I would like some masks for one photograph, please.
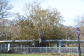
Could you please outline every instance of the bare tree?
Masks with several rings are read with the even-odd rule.
[[[9,5],[9,0],[0,0],[0,37],[5,37],[7,36],[8,28],[9,30],[8,25],[8,20],[6,19],[10,14],[9,10],[12,9],[12,6]],[[2,36],[3,35],[5,36]],[[1,39],[2,38],[0,38],[0,39]]]
[[[7,0],[0,0],[0,19],[6,18],[9,14],[9,10],[13,7],[9,5],[9,1]]]

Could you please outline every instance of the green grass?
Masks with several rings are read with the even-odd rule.
[[[0,56],[50,56],[47,54],[0,54]]]
[[[64,54],[59,55],[57,54],[0,54],[0,56],[76,56],[78,55],[74,55]],[[82,56],[84,56],[83,54]]]

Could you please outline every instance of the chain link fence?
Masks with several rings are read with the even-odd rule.
[[[51,53],[52,54],[63,54],[68,55],[66,54],[75,55],[77,56],[78,54],[78,47],[60,47],[62,48],[54,47],[13,47],[10,49],[12,53],[16,53],[23,54],[21,53],[28,54],[35,54],[33,53],[38,54],[42,53],[49,54]],[[7,52],[7,48],[2,48],[1,50],[0,48],[0,52]],[[81,53],[83,56],[84,52],[84,48],[82,46],[81,48]]]
[[[20,45],[21,44],[17,45],[17,42],[15,46],[11,46],[15,44],[10,43],[10,47],[9,45],[8,47],[9,43],[0,43],[0,53],[7,53],[9,49],[10,50],[11,50],[12,53],[20,53],[31,54],[35,53],[36,54],[42,53],[49,54],[47,53],[56,54],[63,54],[67,55],[68,54],[78,56],[78,47],[77,42],[72,41],[74,42],[69,42],[65,41],[67,42],[59,42],[58,46],[59,45],[60,46],[48,47],[32,47],[26,46],[22,46],[22,44]],[[84,43],[82,40],[80,44],[81,44],[81,54],[84,55]],[[62,46],[63,45],[65,46]]]

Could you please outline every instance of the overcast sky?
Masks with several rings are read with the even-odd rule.
[[[77,17],[83,15],[84,13],[84,0],[38,0],[39,3],[40,2],[43,8],[57,8],[57,9],[61,14],[63,17],[65,21],[64,24],[67,25],[73,25],[71,26],[75,25],[75,21],[73,20],[76,20]],[[24,9],[24,4],[26,3],[30,3],[35,0],[10,0],[12,5],[15,7],[12,9],[12,12],[17,13],[18,12],[22,13],[23,10],[24,12],[23,7]],[[37,0],[36,0],[36,1],[37,1]]]

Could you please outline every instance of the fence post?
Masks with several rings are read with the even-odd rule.
[[[58,43],[58,53],[61,53],[61,40],[59,40]]]
[[[8,43],[8,52],[10,49],[10,43]]]
[[[46,53],[48,53],[47,48],[46,46]]]
[[[77,35],[78,39],[78,48],[79,56],[81,56],[81,52],[80,43],[80,27],[77,27],[76,30]]]

